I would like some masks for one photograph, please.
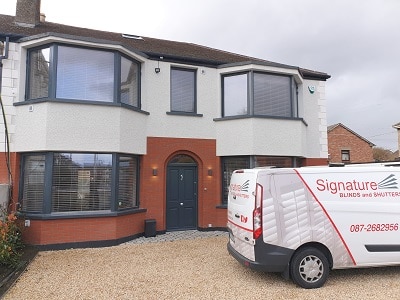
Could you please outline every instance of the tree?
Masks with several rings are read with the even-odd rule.
[[[381,147],[374,147],[373,150],[373,157],[375,161],[393,161],[397,159],[399,157],[396,157],[395,153],[387,149],[385,149]]]

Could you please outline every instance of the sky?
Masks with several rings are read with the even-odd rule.
[[[214,48],[276,62],[327,73],[332,77],[326,81],[327,119],[328,125],[341,123],[377,146],[394,151],[398,149],[398,140],[396,131],[392,126],[400,121],[400,0],[180,0],[116,0],[110,1],[88,0],[41,0],[41,10],[46,16],[46,20],[50,22],[95,29],[198,44]],[[0,14],[15,15],[16,0],[2,0],[0,7]]]

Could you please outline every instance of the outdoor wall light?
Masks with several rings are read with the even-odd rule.
[[[208,176],[212,176],[213,174],[213,173],[212,169],[208,169]]]
[[[153,176],[157,176],[158,175],[158,171],[157,168],[153,168],[152,170],[152,174]]]
[[[155,68],[155,72],[156,74],[160,73],[160,69],[159,64],[160,60],[163,60],[164,57],[160,56],[158,62],[157,63],[157,67]]]

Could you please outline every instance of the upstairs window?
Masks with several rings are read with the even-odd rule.
[[[297,86],[292,76],[278,75],[251,71],[246,73],[226,75],[222,77],[223,94],[223,117],[238,116],[254,116],[277,117],[294,118],[298,116],[297,111]]]
[[[56,82],[56,98],[67,99],[86,100],[108,102],[113,102],[114,64],[114,53],[104,51],[81,48],[75,48],[64,46],[58,46]]]
[[[119,52],[54,44],[43,47],[28,50],[27,91],[27,100],[44,99],[57,99],[102,102],[117,103],[121,103],[138,108],[140,108],[140,64],[136,61],[121,55]]]
[[[281,76],[259,73],[254,73],[254,80],[253,84],[254,94],[254,105],[253,114],[256,115],[268,116],[289,117],[293,117],[292,110],[291,83],[291,77],[285,76]]]
[[[196,113],[196,71],[194,70],[178,68],[171,68],[171,112]]]
[[[139,76],[140,72],[139,64],[131,60],[121,56],[121,69],[120,92],[120,98],[121,102],[135,107],[139,107],[139,84],[140,80]]]
[[[41,49],[31,50],[28,57],[29,62],[28,65],[28,71],[29,87],[27,97],[29,99],[33,99],[48,98],[49,94],[50,70],[50,47],[46,47]]]
[[[341,157],[342,161],[347,162],[351,161],[350,160],[350,150],[341,150]]]
[[[248,113],[248,74],[242,74],[238,75],[232,76],[227,76],[223,78],[224,86],[224,117],[228,116],[247,115]]]

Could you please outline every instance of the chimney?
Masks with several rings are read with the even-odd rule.
[[[41,0],[17,0],[16,9],[15,23],[20,26],[27,27],[35,27],[40,24],[40,8]]]

